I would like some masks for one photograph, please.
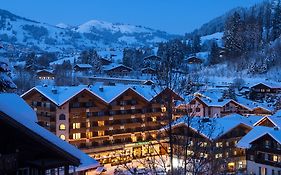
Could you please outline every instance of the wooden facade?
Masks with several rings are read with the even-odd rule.
[[[42,70],[38,71],[37,70],[36,77],[37,75],[38,79],[43,80],[47,79],[45,80],[51,80],[55,79],[55,76],[52,71]]]
[[[246,150],[248,166],[248,173],[257,173],[262,175],[269,174],[273,174],[277,175],[281,174],[281,146],[280,142],[275,140],[271,135],[267,134],[265,134],[265,135],[253,141],[250,148]]]
[[[53,143],[41,137],[36,133],[29,128],[26,127],[11,118],[11,117],[4,113],[0,112],[0,134],[1,138],[0,151],[0,174],[5,174],[10,175],[14,174],[35,175],[44,175],[48,172],[53,172],[64,169],[64,174],[69,174],[69,167],[73,165],[73,166],[77,166],[81,163],[79,159],[64,151]]]
[[[200,160],[204,159],[206,163],[202,164],[207,169],[211,168],[205,166],[213,166],[212,169],[217,172],[229,174],[234,173],[239,171],[244,173],[246,170],[246,153],[244,149],[238,148],[236,147],[236,143],[252,129],[250,127],[243,124],[241,124],[220,136],[214,139],[212,139],[202,131],[195,130],[191,127],[188,127],[187,124],[181,124],[173,127],[174,149],[175,154],[179,154],[179,157],[183,158],[185,148],[187,144],[188,159]]]
[[[128,75],[132,70],[132,69],[126,66],[122,65],[118,65],[118,66],[105,70],[104,70],[106,74],[110,76],[117,75]]]
[[[168,123],[166,115],[166,107],[163,101],[169,93],[174,100],[182,100],[179,96],[172,91],[167,89],[155,96],[151,101],[147,101],[144,97],[137,93],[132,89],[128,89],[112,101],[108,103],[86,90],[81,91],[66,102],[58,106],[42,94],[35,90],[33,90],[23,96],[24,100],[35,110],[38,116],[39,124],[53,132],[58,136],[81,149],[85,152],[94,157],[102,163],[109,163],[113,164],[117,162],[130,161],[131,157],[135,157],[137,151],[141,150],[140,157],[145,157],[144,148],[148,143],[152,143],[157,138],[157,131]],[[126,150],[124,151],[125,146]]]
[[[182,105],[177,106],[177,111],[185,115],[195,116],[208,117],[221,117],[232,114],[236,113],[242,115],[270,115],[273,113],[272,112],[266,109],[261,107],[257,107],[252,109],[250,109],[239,103],[233,100],[231,100],[221,105],[209,105],[207,104],[202,100],[198,97],[193,98],[188,104]]]

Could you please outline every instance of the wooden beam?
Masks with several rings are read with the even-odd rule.
[[[64,175],[69,175],[69,165],[65,165],[67,166],[64,166]]]

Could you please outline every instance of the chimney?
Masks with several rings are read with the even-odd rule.
[[[278,127],[274,127],[274,130],[277,131],[280,129]]]
[[[102,93],[104,89],[103,86],[100,86],[99,89]]]
[[[52,89],[52,93],[57,94],[57,90],[54,86]]]

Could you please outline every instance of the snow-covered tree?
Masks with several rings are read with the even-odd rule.
[[[219,48],[217,44],[217,42],[213,42],[211,46],[211,49],[209,57],[210,64],[217,64],[221,62],[220,57],[220,52]]]
[[[280,36],[281,34],[281,9],[280,0],[278,0],[277,3],[277,4],[274,9],[274,15],[272,21],[272,40],[274,40]]]
[[[9,64],[8,59],[2,58],[0,58],[0,92],[4,92],[8,91],[12,89],[16,89],[17,87],[12,80],[10,74]]]
[[[100,72],[101,70],[101,63],[100,59],[101,60],[99,55],[97,54],[96,50],[92,49],[88,50],[86,50],[81,52],[79,59],[79,61],[77,62],[84,64],[89,64],[93,66],[93,71],[96,72]]]
[[[224,34],[223,39],[225,44],[226,54],[229,58],[236,58],[242,55],[244,51],[245,47],[244,46],[244,36],[243,34],[244,30],[244,26],[239,14],[240,13],[235,12],[226,22]]]

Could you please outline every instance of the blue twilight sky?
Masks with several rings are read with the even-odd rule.
[[[129,24],[141,25],[158,29],[177,34],[183,34],[191,31],[212,19],[223,14],[231,9],[239,6],[248,7],[264,0],[0,0],[0,8],[7,10],[20,16],[55,25],[61,22],[72,25],[78,25],[92,19],[102,20],[115,23],[117,22]]]

